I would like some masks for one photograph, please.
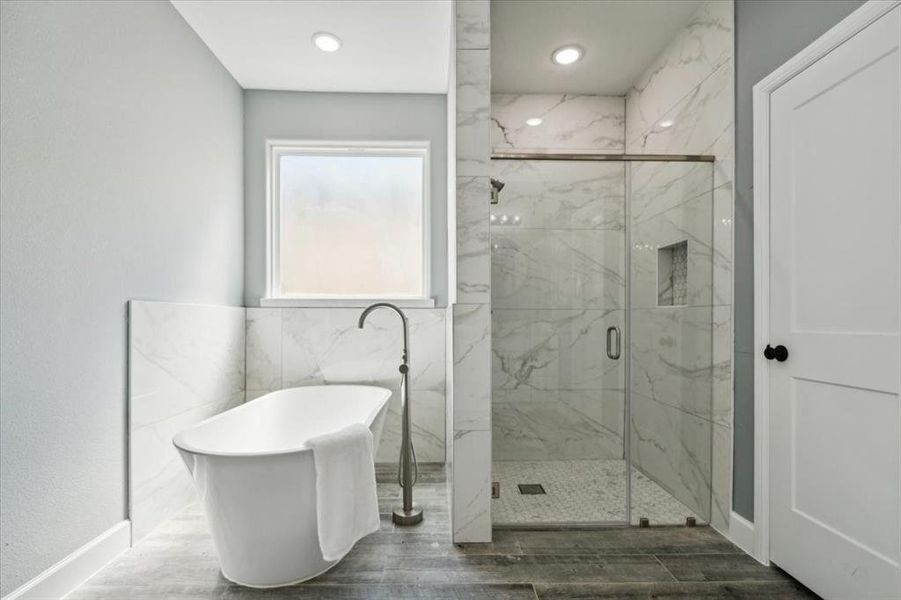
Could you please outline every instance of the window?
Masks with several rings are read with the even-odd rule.
[[[269,178],[269,298],[274,299],[346,300],[425,300],[429,298],[429,243],[428,236],[429,142],[328,144],[318,143],[269,142],[267,146]]]

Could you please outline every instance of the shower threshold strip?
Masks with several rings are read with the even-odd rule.
[[[491,160],[553,160],[613,162],[715,162],[715,156],[711,155],[648,154],[616,154],[582,153],[534,152],[512,151],[494,151],[491,156]]]
[[[576,522],[568,522],[564,521],[558,522],[548,521],[550,522],[527,522],[493,523],[491,529],[498,530],[597,530],[616,528],[628,528],[632,525],[625,521],[598,521]]]

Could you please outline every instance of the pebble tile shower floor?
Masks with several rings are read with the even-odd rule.
[[[302,599],[331,600],[556,600],[601,598],[634,599],[776,599],[817,598],[778,569],[763,567],[708,527],[618,528],[592,531],[496,530],[493,543],[454,545],[450,541],[446,485],[442,466],[424,467],[414,495],[425,511],[425,519],[418,527],[394,527],[389,514],[400,498],[394,467],[378,470],[382,530],[360,541],[344,560],[327,573],[302,585],[258,591],[234,585],[222,577],[201,507],[195,504],[165,523],[73,593],[65,600],[201,600]]]
[[[492,500],[492,522],[497,526],[547,524],[624,522],[626,501],[625,460],[551,460],[547,461],[494,461],[493,466],[493,479],[500,484],[500,497]],[[652,525],[684,525],[687,517],[694,517],[699,524],[705,521],[639,470],[632,468],[632,524],[638,524],[640,517],[647,517]],[[546,493],[542,495],[524,495],[519,492],[518,484],[542,484]]]

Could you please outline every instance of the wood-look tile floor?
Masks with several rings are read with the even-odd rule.
[[[425,519],[419,526],[400,528],[391,524],[390,513],[400,496],[393,473],[379,469],[379,490],[383,529],[361,540],[350,554],[332,570],[310,582],[286,588],[257,590],[240,587],[223,579],[201,507],[195,504],[163,525],[73,593],[66,600],[231,599],[416,600],[562,600],[599,598],[640,599],[769,599],[816,598],[811,593],[777,569],[761,566],[710,528],[665,527],[594,530],[497,530],[492,544],[453,545],[450,538],[446,487],[442,468],[425,468],[415,490],[416,501],[424,507]]]

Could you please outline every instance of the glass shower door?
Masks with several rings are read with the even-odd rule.
[[[723,333],[716,323],[728,323],[729,306],[717,307],[713,292],[715,249],[713,241],[713,162],[631,162],[627,170],[630,271],[629,307],[630,395],[629,437],[631,465],[631,521],[636,524],[643,518],[653,525],[709,522],[711,507],[711,450],[714,415],[713,395],[717,372],[713,351],[713,337]]]
[[[493,407],[493,465],[499,496],[491,502],[494,525],[560,524],[619,524],[628,522],[628,477],[625,438],[625,365],[628,355],[624,336],[626,297],[625,167],[622,162],[492,159],[492,176],[505,184],[490,212],[492,285]]]

